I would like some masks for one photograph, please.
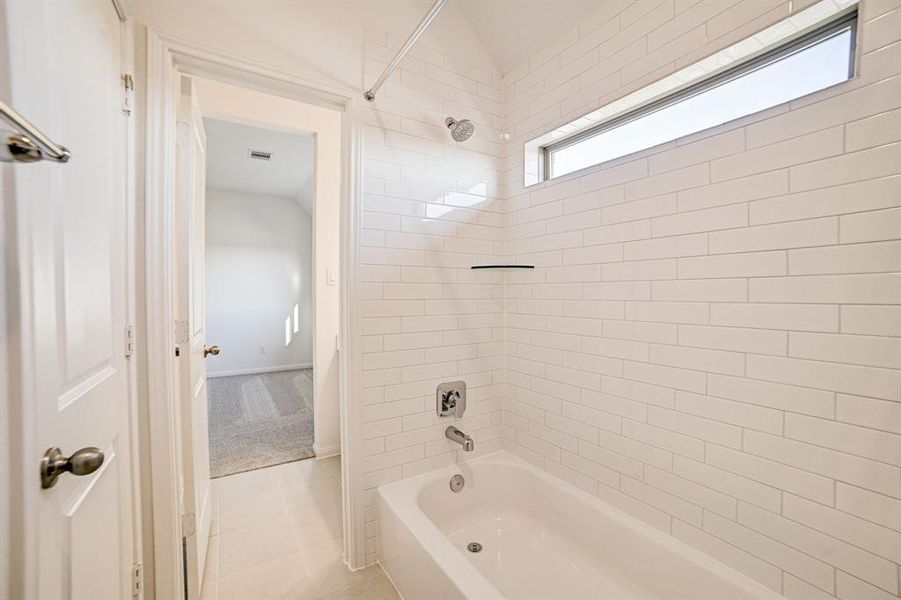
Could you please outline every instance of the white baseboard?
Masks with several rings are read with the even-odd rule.
[[[293,370],[308,369],[312,368],[312,363],[302,363],[304,364],[284,365],[268,367],[262,367],[213,372],[208,372],[206,377],[211,378],[230,376],[256,374]]]
[[[313,450],[317,459],[327,458],[340,455],[340,445],[329,446],[323,447],[314,442],[313,446]]]

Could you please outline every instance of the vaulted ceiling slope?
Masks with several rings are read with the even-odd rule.
[[[123,0],[129,13],[138,23],[203,46],[222,49],[239,56],[249,57],[272,68],[322,81],[334,81],[353,88],[361,87],[365,39],[379,30],[391,32],[390,46],[398,48],[427,12],[434,0]],[[458,0],[451,0],[422,40],[424,44],[452,54],[462,61],[477,65],[496,73],[497,69]]]
[[[578,26],[579,22],[601,8],[607,0],[451,0],[460,4],[480,39],[503,75],[524,63],[534,54]]]
[[[239,55],[247,55],[289,72],[296,72],[298,65],[304,65],[309,75],[334,79],[353,87],[359,86],[361,44],[367,30],[382,29],[397,32],[395,42],[398,47],[426,13],[434,0],[179,0],[124,0],[128,11],[139,23],[208,46],[216,47],[226,38],[229,42],[229,51]],[[453,50],[461,59],[505,74],[578,25],[580,21],[611,0],[451,0],[423,39],[424,44]]]

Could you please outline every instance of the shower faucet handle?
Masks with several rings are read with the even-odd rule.
[[[455,390],[450,390],[442,393],[442,409],[447,411],[456,409],[456,402],[460,399],[460,395],[459,391]]]
[[[466,384],[462,381],[439,383],[436,393],[436,412],[439,417],[453,416],[457,418],[462,417],[466,407]]]

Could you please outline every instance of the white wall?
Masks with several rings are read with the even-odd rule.
[[[258,372],[312,366],[312,236],[311,219],[294,199],[209,189],[206,196],[206,310],[207,344],[221,346],[221,355],[207,359],[207,374],[211,376]],[[299,305],[299,333],[294,333],[294,305]],[[290,343],[286,346],[285,318],[291,321]]]
[[[851,81],[748,118],[540,186],[522,190],[522,143],[772,24],[812,2],[619,2],[611,3],[505,78],[509,198],[506,253],[514,260],[537,264],[535,273],[508,277],[506,322],[507,440],[516,454],[731,565],[791,598],[887,598],[898,596],[901,553],[901,241],[901,7],[896,0],[862,0],[858,75]]]
[[[339,112],[196,77],[195,82],[202,113],[248,124],[314,133],[316,142],[315,195],[313,216],[313,266],[314,290],[313,303],[314,325],[314,450],[321,456],[337,453],[340,447],[337,338],[339,326],[339,287],[328,283],[327,276],[329,269],[337,275],[340,256],[339,242],[341,173],[341,121]]]

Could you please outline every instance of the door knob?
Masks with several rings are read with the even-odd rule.
[[[204,346],[203,353],[204,359],[209,355],[218,356],[220,352],[220,346],[214,345],[212,346]]]
[[[54,486],[58,477],[67,471],[74,475],[81,476],[92,474],[103,464],[104,454],[99,448],[93,447],[82,448],[69,457],[64,456],[59,448],[53,447],[47,450],[42,458],[40,467],[41,485],[42,489],[48,489]]]

